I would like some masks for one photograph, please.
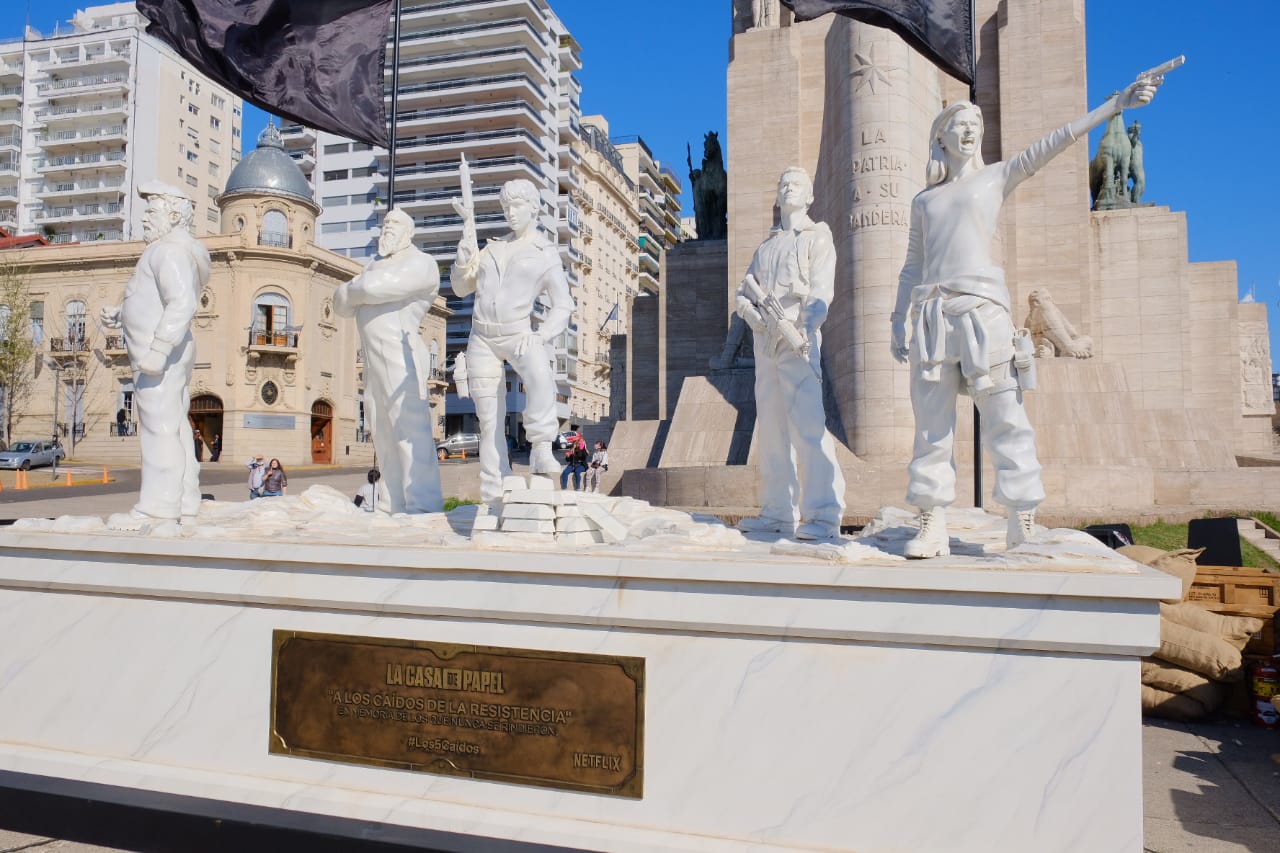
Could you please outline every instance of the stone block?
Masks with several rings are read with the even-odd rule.
[[[519,533],[528,533],[555,534],[555,522],[551,520],[542,520],[518,518],[503,518],[501,528],[504,532]]]
[[[588,530],[582,531],[556,533],[555,540],[557,544],[577,547],[603,543],[605,538],[597,531]]]
[[[606,542],[617,543],[623,542],[628,534],[628,527],[615,518],[601,506],[592,503],[581,506],[584,516],[598,527]]]
[[[540,475],[530,475],[528,478],[528,488],[535,491],[552,491],[556,489],[556,484],[555,480],[549,477]]]
[[[556,531],[558,534],[565,533],[573,533],[587,531],[594,529],[591,522],[586,517],[565,517],[556,520]]]
[[[508,503],[503,506],[501,517],[505,527],[506,522],[513,519],[527,519],[543,521],[554,521],[556,517],[556,511],[554,507],[547,505],[532,503]]]
[[[528,489],[528,485],[524,477],[518,476],[507,476],[503,478],[502,488],[504,492]]]
[[[499,529],[499,520],[497,516],[486,514],[484,515],[477,515],[473,524],[472,532],[487,531],[495,531]]]

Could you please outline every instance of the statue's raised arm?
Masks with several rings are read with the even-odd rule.
[[[891,319],[892,353],[911,365],[911,399],[917,430],[906,501],[920,509],[920,534],[905,547],[906,557],[925,558],[949,554],[944,508],[955,500],[955,470],[952,452],[958,392],[968,393],[981,415],[982,439],[995,467],[995,499],[1009,508],[1008,546],[1024,543],[1033,530],[1034,511],[1044,497],[1033,431],[1022,406],[1021,393],[1033,387],[1030,342],[1015,333],[1004,271],[992,260],[991,246],[1005,197],[1086,133],[1123,111],[1150,103],[1165,74],[1183,64],[1182,56],[1139,74],[1133,83],[1089,113],[1049,133],[1009,160],[987,166],[982,159],[983,115],[978,107],[965,101],[946,106],[932,124],[925,189],[912,200],[907,254]]]

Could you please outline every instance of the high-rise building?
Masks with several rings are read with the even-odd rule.
[[[608,123],[602,116],[588,116],[583,119],[581,166],[582,187],[573,190],[581,216],[572,231],[583,242],[582,285],[578,302],[579,342],[578,376],[571,402],[574,416],[583,421],[600,421],[608,416],[610,394],[610,337],[626,332],[631,302],[640,289],[639,245],[640,219],[637,183],[626,175],[622,153],[610,142]]]
[[[656,164],[643,141],[633,140],[633,174],[627,178],[624,155],[608,141],[607,124],[598,119],[594,133],[582,126],[579,46],[546,0],[441,0],[404,6],[401,15],[395,197],[391,202],[413,216],[417,225],[416,243],[439,260],[452,314],[448,338],[448,362],[466,347],[471,317],[470,299],[452,298],[447,279],[462,228],[450,201],[460,196],[459,155],[469,160],[480,242],[506,231],[498,195],[504,182],[519,178],[531,180],[543,193],[542,227],[557,240],[578,310],[571,328],[554,344],[560,417],[565,422],[598,420],[608,412],[608,332],[624,329],[629,298],[641,289],[657,292],[661,249],[678,235],[679,180]],[[283,129],[286,147],[313,184],[324,209],[319,220],[319,242],[354,259],[376,252],[377,229],[386,206],[388,158],[386,152],[330,134],[292,125]],[[452,394],[447,399],[447,432],[474,429],[473,403]],[[523,409],[523,390],[514,374],[508,375],[509,434],[520,438],[517,413]],[[641,180],[652,210],[646,228],[640,227]],[[649,241],[648,260],[642,267],[641,247]],[[676,211],[674,228],[662,210]],[[387,62],[389,84],[393,59],[389,46]]]
[[[29,30],[26,38],[0,43],[0,227],[40,233],[53,243],[140,239],[143,204],[135,192],[140,184],[157,179],[182,188],[197,201],[196,234],[218,234],[221,217],[215,199],[240,156],[242,101],[204,77],[162,43],[144,34],[145,20],[131,3],[117,3],[83,9],[71,20],[69,30],[46,37]]]
[[[641,290],[656,294],[658,290],[662,254],[681,239],[679,195],[681,191],[680,181],[670,167],[655,159],[651,150],[640,136],[614,138],[614,143],[622,155],[625,173],[637,184],[640,219],[639,248],[639,278]]]

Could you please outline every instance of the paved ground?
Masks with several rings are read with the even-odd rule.
[[[1227,720],[1214,723],[1191,725],[1153,721],[1144,726],[1144,850],[1154,853],[1280,853],[1280,731],[1261,730],[1244,721]],[[281,851],[394,853],[405,848],[147,812],[0,788],[0,853],[103,853],[113,850],[159,853]],[[31,473],[28,478],[37,488],[14,490],[14,472],[0,472],[0,519],[64,515],[100,515],[129,509],[137,493],[137,470],[110,469],[112,483],[101,484],[101,466],[83,465],[73,470],[73,483],[96,478],[98,483],[55,487],[46,468]],[[246,471],[237,463],[205,464],[202,470],[202,492],[219,500],[244,500]],[[292,494],[314,483],[325,483],[352,495],[365,480],[365,469],[311,468],[289,471]],[[441,465],[445,495],[474,496],[478,467],[475,460],[451,460]],[[65,470],[56,482],[65,483]]]

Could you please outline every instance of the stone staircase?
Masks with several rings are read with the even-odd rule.
[[[1280,532],[1275,531],[1252,518],[1237,518],[1239,534],[1241,538],[1258,548],[1272,558],[1280,562]]]

